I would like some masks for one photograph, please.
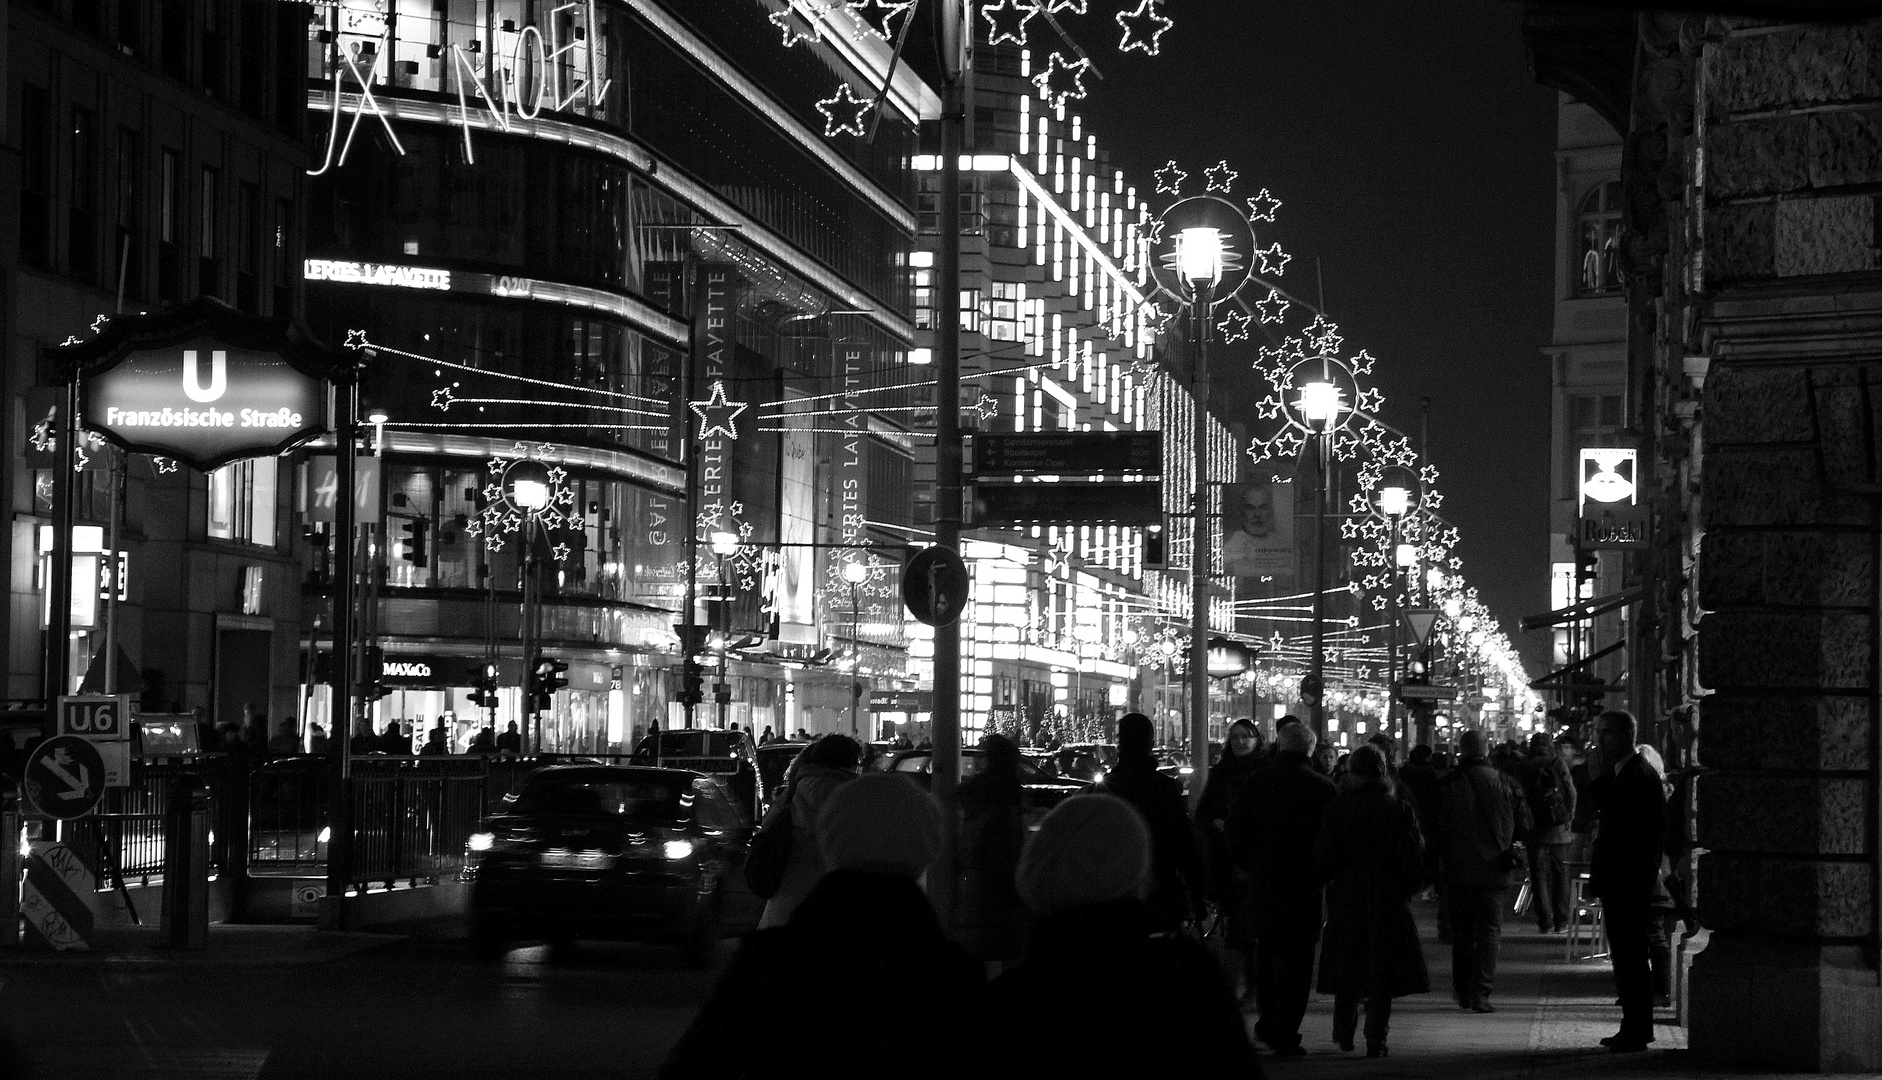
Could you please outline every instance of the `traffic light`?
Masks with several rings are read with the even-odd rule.
[[[1166,540],[1168,533],[1167,517],[1164,522],[1146,526],[1143,531],[1143,552],[1142,567],[1146,570],[1162,570],[1167,567]]]
[[[1408,662],[1406,676],[1403,683],[1413,685],[1429,685],[1429,679],[1426,665],[1422,660],[1414,659]]]
[[[391,687],[381,680],[375,679],[367,688],[365,696],[367,700],[378,700],[388,696],[392,692]]]
[[[425,568],[428,564],[427,544],[429,521],[415,519],[404,522],[403,528],[405,535],[405,547],[403,558],[416,568]]]
[[[493,708],[498,705],[497,682],[497,669],[495,664],[472,665],[467,668],[472,688],[468,696],[471,702],[478,707]]]
[[[679,704],[697,706],[703,703],[703,679],[697,668],[689,664],[683,676],[682,685],[678,698]]]
[[[1315,674],[1309,673],[1300,680],[1300,692],[1302,701],[1312,703],[1320,700],[1323,690],[1323,683],[1321,678]]]
[[[531,675],[530,697],[534,711],[546,711],[551,708],[555,691],[568,685],[565,673],[568,669],[568,661],[545,657],[538,661]]]

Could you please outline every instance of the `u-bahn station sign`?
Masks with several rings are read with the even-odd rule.
[[[80,378],[80,415],[85,427],[106,437],[128,451],[168,456],[205,472],[238,459],[279,454],[328,429],[328,379],[344,363],[340,352],[318,343],[289,320],[248,316],[212,299],[204,299],[158,315],[114,317],[92,340],[52,350],[68,376]]]

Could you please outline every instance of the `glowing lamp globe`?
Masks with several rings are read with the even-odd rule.
[[[1418,549],[1416,545],[1408,543],[1401,543],[1395,546],[1396,565],[1401,568],[1414,568],[1418,563]]]
[[[1183,279],[1196,287],[1206,284],[1213,286],[1220,281],[1224,267],[1223,234],[1213,227],[1194,227],[1181,230],[1175,238],[1174,247],[1176,269]]]
[[[841,571],[841,575],[844,581],[852,585],[860,585],[868,579],[870,571],[866,565],[858,561],[849,561],[844,564]]]
[[[736,554],[739,548],[739,539],[737,534],[727,531],[713,531],[710,536],[709,541],[711,549],[716,556],[730,556]]]
[[[1344,408],[1341,389],[1332,381],[1312,381],[1302,385],[1300,395],[1294,404],[1308,426],[1321,431],[1330,431]]]
[[[1410,510],[1412,502],[1412,491],[1400,485],[1388,485],[1381,488],[1378,498],[1378,507],[1381,513],[1389,517],[1401,517]]]
[[[509,490],[509,499],[518,507],[533,514],[548,507],[553,496],[547,467],[536,461],[526,460],[517,462],[510,467],[505,477]]]

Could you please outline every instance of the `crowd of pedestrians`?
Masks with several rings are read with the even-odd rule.
[[[1393,1001],[1433,989],[1412,902],[1436,891],[1440,937],[1449,943],[1453,1001],[1465,1011],[1492,1013],[1503,920],[1513,887],[1525,876],[1538,931],[1561,933],[1573,919],[1570,873],[1585,852],[1589,890],[1604,909],[1623,1022],[1602,1044],[1613,1052],[1644,1051],[1653,1040],[1653,1005],[1664,997],[1672,900],[1667,888],[1668,792],[1664,769],[1625,711],[1600,713],[1586,754],[1568,737],[1491,747],[1481,732],[1464,732],[1454,757],[1419,746],[1400,767],[1392,738],[1380,735],[1342,756],[1294,716],[1280,720],[1270,746],[1252,721],[1235,721],[1190,815],[1180,783],[1157,770],[1151,720],[1133,713],[1119,719],[1116,764],[1088,791],[1060,801],[1028,834],[1018,746],[1000,734],[982,740],[979,770],[961,785],[958,857],[945,924],[928,899],[944,826],[932,799],[910,776],[862,770],[860,745],[841,734],[816,738],[794,759],[774,817],[789,814],[788,855],[758,930],[744,939],[717,989],[662,1068],[661,1076],[963,1074],[971,1070],[1089,1076],[1260,1074],[1243,1013],[1254,1011],[1253,1037],[1279,1058],[1305,1054],[1303,1024],[1313,992],[1333,996],[1332,1041],[1342,1050],[1387,1057]],[[891,1004],[961,1036],[907,1045],[887,1025],[848,1030],[841,1061],[804,1058],[794,1001],[808,1000],[847,1016]],[[1082,1031],[1097,1021],[1102,1038],[1046,1039],[1040,1031]]]

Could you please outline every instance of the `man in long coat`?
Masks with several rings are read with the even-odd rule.
[[[1303,1055],[1299,1031],[1311,992],[1314,950],[1321,928],[1323,891],[1314,863],[1314,850],[1325,806],[1337,794],[1334,784],[1309,764],[1317,739],[1308,725],[1297,723],[1280,728],[1276,761],[1243,782],[1231,808],[1226,830],[1231,855],[1249,876],[1248,900],[1257,937],[1256,958],[1257,1037],[1281,1057]]]
[[[1660,779],[1636,748],[1637,721],[1622,709],[1600,713],[1595,726],[1601,776],[1591,783],[1591,795],[1598,807],[1599,823],[1590,863],[1590,889],[1601,899],[1615,982],[1622,1009],[1622,1024],[1617,1034],[1600,1040],[1612,1053],[1644,1051],[1653,1040],[1653,980],[1650,961],[1652,903],[1659,879],[1666,796]]]
[[[1502,908],[1511,877],[1523,856],[1513,845],[1527,833],[1531,817],[1519,783],[1488,763],[1483,733],[1472,729],[1461,736],[1459,766],[1441,782],[1442,800],[1439,841],[1442,885],[1447,895],[1451,934],[1454,992],[1460,1007],[1483,1014],[1496,1011],[1490,1003],[1500,946]]]

